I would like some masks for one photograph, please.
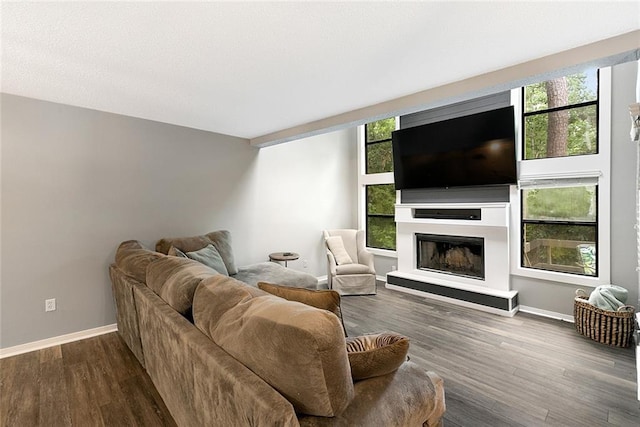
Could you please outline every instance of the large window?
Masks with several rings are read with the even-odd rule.
[[[396,229],[394,217],[394,207],[396,200],[396,193],[393,181],[393,159],[391,141],[391,134],[396,128],[396,118],[389,118],[369,123],[364,126],[364,167],[360,179],[364,200],[364,227],[366,231],[366,245],[370,248],[396,251]]]
[[[592,154],[596,154],[598,150],[597,136],[598,132],[598,72],[593,70],[523,87],[524,97],[523,119],[524,141],[523,160]]]
[[[373,122],[365,125],[365,146],[366,168],[365,173],[368,174],[389,172],[393,172],[393,161],[391,139],[392,133],[395,129],[395,117]]]
[[[608,182],[608,156],[602,155],[601,150],[608,151],[609,147],[602,147],[600,142],[601,128],[599,113],[599,71],[591,70],[523,87],[521,92],[522,102],[521,128],[522,132],[522,156],[520,181],[521,245],[520,267],[524,269],[568,274],[574,276],[601,278],[602,253],[599,223],[602,219],[601,195],[606,194],[605,203],[608,207],[608,190],[603,192],[603,184]]]
[[[396,250],[396,229],[394,216],[396,196],[394,184],[366,185],[366,226],[367,246],[373,248]]]
[[[592,276],[597,276],[598,271],[597,266],[597,185],[581,185],[556,188],[539,188],[522,190],[522,206],[523,266],[538,269]]]

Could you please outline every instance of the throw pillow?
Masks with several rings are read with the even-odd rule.
[[[186,253],[187,257],[199,262],[213,269],[219,273],[228,276],[229,274],[226,268],[223,260],[219,253],[213,244],[209,244],[208,246],[197,251],[189,252]]]
[[[349,362],[351,366],[352,376],[353,380],[360,380],[388,374],[398,369],[401,364],[406,360],[409,347],[409,342],[408,338],[397,334],[389,333],[382,333],[380,334],[366,335],[353,338],[347,338],[346,343]]]
[[[340,304],[340,295],[337,291],[331,290],[313,290],[302,288],[284,286],[272,284],[265,282],[258,282],[258,288],[264,291],[290,301],[297,301],[313,307],[333,312],[340,320],[346,337],[347,335],[342,316]]]
[[[238,273],[238,269],[235,263],[230,232],[226,230],[220,230],[208,233],[204,236],[212,242],[220,254],[224,262],[229,275],[234,275]]]
[[[337,265],[350,264],[354,263],[346,250],[341,236],[331,236],[326,239],[327,246],[334,256],[336,261]]]
[[[174,246],[171,246],[167,254],[171,256],[176,256],[182,258],[188,258],[186,254],[182,251]]]

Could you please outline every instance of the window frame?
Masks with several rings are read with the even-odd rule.
[[[357,217],[358,228],[365,230],[365,237],[367,234],[367,186],[371,185],[394,184],[394,176],[393,172],[366,174],[367,167],[366,146],[368,145],[366,139],[366,123],[357,127],[358,155],[357,154],[358,170],[358,186],[357,190],[358,198],[358,219]],[[375,255],[394,258],[398,258],[396,250],[385,249],[366,246],[369,251]],[[396,190],[396,204],[399,204],[400,192]],[[396,131],[399,127],[399,117],[395,117]],[[379,142],[388,141],[387,139],[369,143],[374,144]],[[383,117],[377,120],[383,120],[390,117]]]
[[[599,81],[597,114],[598,120],[597,145],[597,154],[591,154],[524,160],[524,152],[523,91],[521,87],[511,90],[512,103],[516,111],[516,138],[520,138],[516,145],[519,171],[519,185],[511,188],[511,275],[520,277],[545,280],[563,284],[577,285],[589,287],[610,283],[611,263],[610,225],[611,215],[610,199],[611,195],[610,182],[611,114],[611,67],[599,68]],[[596,226],[598,246],[597,253],[597,276],[567,273],[523,267],[522,210],[522,187],[534,188],[536,184],[549,180],[567,181],[592,180],[597,181],[597,221]]]

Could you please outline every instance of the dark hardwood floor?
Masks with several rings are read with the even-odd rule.
[[[176,426],[172,418],[145,371],[116,332],[96,337],[7,358],[0,360],[0,426],[13,427],[46,426]]]
[[[350,336],[385,330],[401,333],[411,338],[410,358],[425,368],[436,372],[444,379],[446,404],[445,426],[492,426],[640,426],[640,403],[637,399],[634,350],[609,347],[577,335],[573,324],[523,313],[507,318],[386,289],[380,285],[376,296],[343,297],[342,304],[346,327]]]
[[[411,338],[410,356],[412,361],[441,375],[445,382],[447,410],[445,426],[635,426],[640,426],[640,405],[636,393],[634,349],[611,348],[579,336],[571,324],[521,313],[512,318],[506,318],[415,296],[391,291],[379,286],[378,296],[345,296],[342,301],[344,320],[350,336],[379,331],[395,331]],[[117,334],[112,333],[93,338],[0,360],[0,426],[174,426],[174,422],[145,372]]]

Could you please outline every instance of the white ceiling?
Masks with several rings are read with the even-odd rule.
[[[250,139],[446,84],[621,34],[640,29],[640,2],[547,1],[529,2],[474,1],[470,2],[173,2],[106,3],[90,2],[16,3],[3,1],[1,11],[1,92],[201,129]]]

